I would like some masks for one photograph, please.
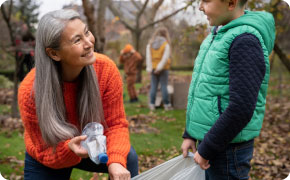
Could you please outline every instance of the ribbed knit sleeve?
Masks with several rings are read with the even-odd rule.
[[[97,61],[95,67],[97,74],[101,93],[105,119],[107,126],[104,133],[107,138],[107,152],[109,159],[107,165],[109,165],[112,163],[119,163],[126,167],[127,160],[127,156],[130,150],[130,144],[128,126],[128,120],[127,122],[123,102],[123,86],[121,77],[119,72],[114,62],[105,56],[103,55],[97,54]]]
[[[33,69],[26,77],[22,82],[19,88],[18,93],[18,98],[19,108],[25,131],[24,132],[24,139],[26,147],[26,151],[36,160],[46,166],[52,168],[56,169],[68,167],[78,164],[82,159],[79,157],[69,149],[67,144],[69,140],[59,143],[54,151],[52,147],[47,147],[44,142],[42,138],[36,114],[36,110],[34,97],[33,84],[35,76],[35,69]]]

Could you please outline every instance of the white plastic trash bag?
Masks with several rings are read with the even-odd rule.
[[[205,180],[205,171],[201,169],[199,165],[195,163],[194,158],[193,160],[194,154],[190,152],[187,158],[185,158],[181,155],[177,157],[163,163],[145,172],[144,172],[137,176],[136,176],[131,180]]]

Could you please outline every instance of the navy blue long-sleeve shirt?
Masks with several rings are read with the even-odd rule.
[[[251,119],[256,106],[259,90],[265,75],[266,67],[262,48],[258,38],[253,35],[248,33],[244,33],[236,37],[233,41],[230,48],[229,53],[229,105],[205,136],[203,140],[198,147],[198,153],[204,158],[208,160],[212,159],[216,153],[225,150],[227,146],[234,138],[248,123]],[[193,138],[185,131],[182,138]]]

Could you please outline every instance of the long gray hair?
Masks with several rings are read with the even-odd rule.
[[[79,14],[73,10],[58,10],[56,11],[50,12],[42,17],[39,23],[36,36],[35,59],[36,75],[34,84],[35,88],[35,98],[37,115],[42,137],[46,143],[50,146],[56,147],[58,143],[74,137],[80,134],[78,128],[68,122],[67,123],[66,112],[63,93],[63,83],[61,75],[61,67],[59,62],[55,61],[48,56],[45,49],[48,48],[52,48],[56,50],[60,49],[60,42],[63,30],[68,22],[75,19],[80,19]],[[78,93],[77,100],[77,111],[79,123],[82,129],[89,122],[104,122],[104,116],[99,87],[95,71],[92,65],[84,67],[79,77]]]

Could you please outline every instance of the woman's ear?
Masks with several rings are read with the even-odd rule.
[[[57,50],[50,48],[46,48],[46,52],[49,57],[56,61],[60,61],[61,59],[57,51]]]

